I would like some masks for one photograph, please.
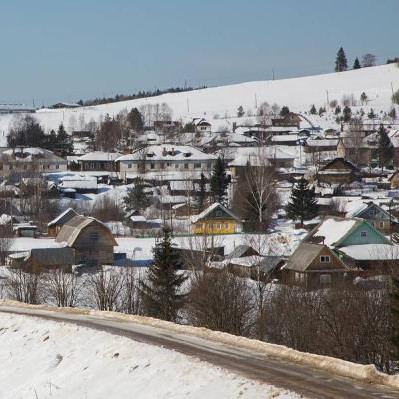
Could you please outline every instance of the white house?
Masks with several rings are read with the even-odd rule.
[[[183,177],[183,175],[188,174],[194,178],[198,178],[202,172],[206,175],[209,175],[216,161],[217,157],[211,154],[207,154],[193,147],[187,146],[178,146],[166,144],[164,145],[158,145],[150,146],[134,151],[132,154],[124,155],[116,159],[117,169],[120,174],[121,178],[133,178],[138,175],[143,174],[149,177],[164,176],[171,174]]]
[[[194,118],[192,122],[193,123],[195,127],[196,133],[211,133],[212,130],[212,126],[206,119],[202,118]]]

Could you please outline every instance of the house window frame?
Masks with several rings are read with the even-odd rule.
[[[361,231],[360,236],[363,238],[367,237],[367,231]]]
[[[320,263],[331,263],[331,259],[330,255],[321,255],[320,258]]]

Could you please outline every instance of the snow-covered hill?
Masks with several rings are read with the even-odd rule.
[[[110,399],[129,398],[240,398],[269,398],[292,399],[302,397],[284,390],[249,380],[206,363],[173,351],[137,342],[110,334],[68,324],[46,321],[29,317],[0,314],[1,327],[0,332],[0,398],[16,399],[35,398],[81,399],[90,398],[106,398]]]
[[[353,94],[358,101],[362,92],[366,93],[369,99],[369,105],[376,110],[389,110],[391,106],[392,89],[399,90],[399,68],[394,64],[390,64],[344,72],[272,81],[257,81],[198,90],[189,92],[165,94],[160,96],[120,102],[76,109],[59,109],[55,110],[43,109],[36,113],[36,117],[46,129],[57,128],[60,123],[64,124],[67,129],[78,128],[83,119],[86,123],[92,119],[96,121],[107,113],[112,116],[123,110],[128,110],[146,104],[166,103],[172,108],[174,119],[193,117],[206,117],[211,120],[217,115],[220,117],[236,115],[237,108],[242,105],[245,112],[251,111],[255,112],[256,106],[265,101],[271,104],[286,105],[293,111],[298,112],[308,111],[313,103],[318,107],[327,105],[327,91],[329,101],[334,99],[340,102],[343,96]],[[12,115],[0,115],[0,129],[3,137],[6,135],[13,117]]]

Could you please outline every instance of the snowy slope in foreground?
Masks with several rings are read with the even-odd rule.
[[[340,73],[336,73],[270,81],[258,81],[211,88],[182,93],[165,94],[161,96],[75,109],[42,110],[35,114],[41,124],[47,129],[57,128],[61,122],[68,129],[74,128],[79,129],[79,121],[84,119],[87,124],[91,119],[98,121],[100,117],[108,113],[112,116],[123,110],[129,110],[134,107],[138,107],[144,104],[153,104],[166,102],[172,109],[174,119],[205,116],[212,120],[216,113],[222,118],[226,114],[231,117],[236,115],[238,106],[242,105],[245,111],[251,110],[255,112],[255,106],[264,101],[281,105],[288,105],[292,111],[299,112],[308,111],[313,103],[316,107],[325,106],[328,91],[330,101],[334,99],[340,102],[343,96],[353,94],[358,101],[361,93],[366,92],[370,101],[369,105],[375,109],[387,111],[391,106],[392,85],[395,91],[399,89],[399,69],[395,64],[390,64]],[[0,143],[8,130],[13,117],[12,115],[0,115]]]
[[[44,398],[54,397],[59,399],[100,398],[114,399],[127,398],[208,398],[300,398],[294,394],[246,379],[190,357],[168,350],[136,342],[125,338],[72,325],[19,316],[0,314],[0,323],[2,327],[0,331],[0,397],[5,399]]]

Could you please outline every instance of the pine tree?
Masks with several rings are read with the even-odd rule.
[[[356,57],[356,58],[353,65],[353,69],[360,69],[361,67],[358,57]]]
[[[204,206],[206,198],[206,179],[204,174],[202,173],[201,173],[199,185],[198,198],[198,203],[200,212],[202,212],[204,210]]]
[[[218,158],[212,172],[210,183],[211,187],[211,191],[214,202],[218,202],[224,205],[226,202],[226,195],[228,184],[228,178],[226,174],[226,165],[224,159],[218,156]]]
[[[341,46],[337,54],[335,65],[335,71],[338,72],[346,71],[348,67],[347,63],[347,59],[343,48]]]
[[[339,115],[341,112],[341,107],[338,105],[335,109],[335,115]]]
[[[129,212],[135,210],[142,211],[150,205],[150,202],[148,197],[144,190],[145,187],[143,179],[139,177],[134,179],[134,183],[132,187],[128,188],[127,193],[123,200],[127,211]]]
[[[306,179],[302,178],[295,183],[292,189],[291,198],[286,208],[287,215],[290,219],[295,220],[300,220],[302,225],[305,220],[309,220],[315,217],[318,211],[317,202],[315,195],[314,189],[311,189]]]
[[[237,117],[239,117],[239,118],[243,117],[245,113],[243,108],[242,105],[240,105],[237,110]]]
[[[313,104],[310,110],[310,114],[315,115],[317,114],[317,111],[315,105]]]
[[[134,131],[138,132],[142,131],[144,127],[144,123],[141,114],[137,108],[132,108],[128,115],[127,116],[130,126]]]
[[[153,248],[154,260],[148,270],[147,281],[140,283],[140,295],[142,302],[144,314],[148,316],[174,322],[178,320],[178,312],[182,305],[184,300],[184,295],[179,293],[181,287],[188,277],[183,274],[177,272],[182,267],[182,263],[179,254],[171,241],[170,231],[166,227],[163,231],[163,239]]]
[[[350,107],[349,106],[345,106],[345,108],[343,110],[343,121],[345,122],[349,122],[351,119],[352,112]]]
[[[63,125],[64,124],[60,124],[57,133],[57,144],[61,149],[62,147],[62,156],[65,156],[70,154],[73,153],[73,144],[71,136],[68,135]]]
[[[392,275],[391,278],[390,304],[390,307],[393,327],[392,330],[391,342],[394,348],[394,359],[399,360],[399,275]]]
[[[379,134],[379,141],[378,148],[379,164],[383,171],[383,169],[393,158],[394,153],[394,149],[390,139],[387,133],[387,132],[382,125],[381,125],[378,132]]]
[[[280,115],[281,117],[285,117],[289,115],[290,113],[289,107],[288,106],[284,106],[281,108]]]

